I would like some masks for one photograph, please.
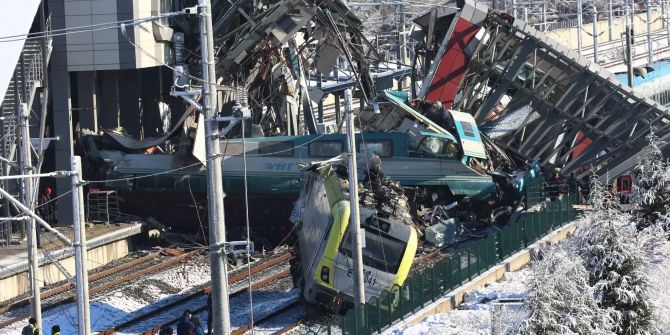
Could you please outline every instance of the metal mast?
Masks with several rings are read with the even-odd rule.
[[[598,34],[597,27],[598,29],[597,14],[597,10],[595,6],[593,6],[592,9],[592,23],[593,29],[592,33],[593,37],[593,58],[595,63],[598,63],[598,52],[599,54],[598,45]]]
[[[228,281],[227,266],[225,250],[226,236],[223,200],[224,196],[222,184],[222,162],[218,137],[219,131],[217,120],[216,81],[211,10],[211,0],[199,0],[200,31],[202,66],[202,81],[203,111],[205,120],[207,169],[208,188],[207,186],[208,201],[209,247],[210,255],[212,291],[213,334],[218,335],[225,335],[230,334],[231,328],[229,310]]]
[[[582,22],[583,22],[582,2],[581,0],[577,0],[577,36],[578,52],[581,56],[582,52],[582,32],[583,26]]]
[[[72,197],[73,201],[74,236],[75,262],[77,305],[78,335],[87,335],[91,334],[90,319],[90,313],[87,266],[87,250],[85,230],[85,224],[84,201],[82,186],[80,184],[82,172],[81,167],[81,159],[78,155],[71,157],[71,168],[74,173],[71,176],[73,191]]]
[[[20,147],[21,155],[21,172],[28,177],[21,180],[23,191],[23,203],[30,211],[34,211],[33,200],[33,189],[32,170],[31,147],[29,133],[29,127],[30,111],[25,103],[20,104],[18,119],[21,127],[21,143]],[[36,320],[36,327],[42,331],[41,302],[39,282],[39,271],[36,229],[35,221],[32,217],[24,222],[27,226],[29,273],[29,285],[30,289],[31,313]]]
[[[362,250],[362,239],[360,225],[360,211],[359,206],[356,152],[353,115],[351,104],[351,92],[349,88],[344,91],[344,103],[347,120],[347,133],[349,153],[348,154],[349,161],[348,168],[350,204],[350,217],[349,228],[351,239],[351,244],[353,261],[354,297],[356,324],[357,327],[361,327],[365,319],[363,315],[365,300],[365,295],[363,271]]]
[[[651,9],[651,2],[650,0],[646,0],[645,5],[646,3],[646,12],[647,28],[648,60],[649,64],[653,62],[653,49],[652,30]]]
[[[627,79],[629,87],[633,88],[633,58],[632,49],[633,45],[632,41],[633,37],[632,33],[632,29],[626,19],[625,32],[626,46],[626,50],[627,70]]]

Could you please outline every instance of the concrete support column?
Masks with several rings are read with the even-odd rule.
[[[68,73],[64,67],[54,67],[52,69],[51,82],[53,115],[54,125],[54,135],[60,138],[55,145],[55,166],[56,170],[64,170],[66,171],[70,169],[70,157],[73,156],[73,135],[71,105],[70,78]],[[69,178],[58,178],[56,181],[56,196],[59,196],[57,203],[59,225],[67,225],[71,224],[73,215],[71,194],[61,197],[60,196],[72,190]]]
[[[97,132],[98,128],[97,94],[96,91],[96,71],[83,71],[81,72],[77,72],[77,87],[78,109],[80,128],[83,129],[88,129]]]
[[[71,170],[70,158],[73,154],[73,130],[72,126],[70,73],[68,71],[68,63],[66,51],[66,36],[53,36],[53,50],[51,58],[50,86],[51,91],[49,95],[51,99],[54,126],[53,135],[60,138],[55,144],[55,170]],[[71,193],[71,181],[67,178],[56,178],[56,193],[57,199],[59,225],[72,224],[73,213]],[[65,12],[63,0],[48,0],[49,10],[52,14],[52,30],[65,28]]]
[[[120,108],[118,88],[118,71],[103,71],[98,74],[97,78],[99,89],[99,94],[96,96],[99,108],[98,119],[99,127],[108,129],[112,129],[120,126]]]

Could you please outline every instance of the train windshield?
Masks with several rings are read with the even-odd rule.
[[[378,230],[365,228],[365,248],[363,248],[363,262],[365,266],[369,266],[381,271],[392,273],[396,273],[401,263],[406,246],[406,243],[392,237]],[[340,251],[349,257],[352,257],[351,246],[351,238],[348,229],[340,247]]]

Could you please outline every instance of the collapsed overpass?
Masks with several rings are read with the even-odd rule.
[[[665,107],[635,92],[629,87],[619,82],[612,73],[591,60],[565,47],[529,25],[506,14],[489,11],[487,7],[467,1],[461,9],[435,9],[416,20],[427,34],[426,41],[427,56],[433,48],[434,59],[427,59],[427,73],[418,98],[441,103],[444,107],[471,113],[482,126],[506,119],[515,125],[493,139],[499,146],[529,161],[538,160],[549,166],[561,167],[564,174],[574,173],[585,175],[594,172],[602,178],[612,179],[632,169],[638,161],[647,142],[646,136],[652,131],[666,142],[670,139],[670,115]]]

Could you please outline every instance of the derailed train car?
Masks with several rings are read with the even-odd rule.
[[[299,264],[293,266],[295,283],[303,288],[303,297],[305,301],[327,311],[338,312],[353,305],[353,266],[351,240],[348,227],[350,215],[348,183],[345,179],[346,171],[331,164],[315,164],[308,169],[306,183],[292,214],[292,220],[297,227],[299,255]],[[364,266],[364,284],[367,297],[379,297],[385,290],[402,285],[409,273],[418,245],[418,236],[417,231],[397,216],[387,214],[397,211],[397,207],[386,213],[368,205],[361,205],[360,220],[364,236],[363,262]],[[403,197],[397,197],[395,201],[404,202]]]

